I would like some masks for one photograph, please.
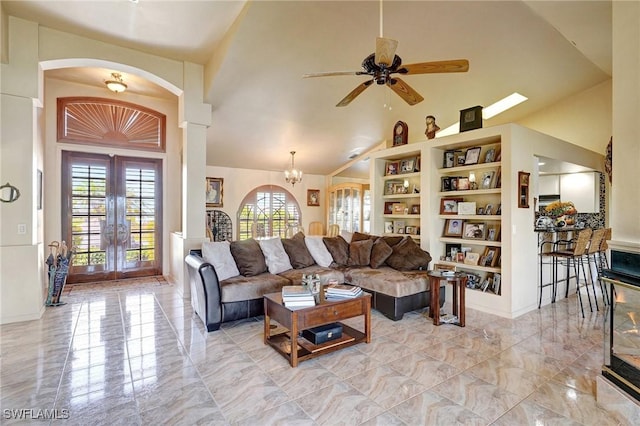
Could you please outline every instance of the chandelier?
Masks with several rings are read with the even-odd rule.
[[[123,92],[127,89],[127,86],[123,81],[122,77],[120,73],[112,73],[111,75],[112,79],[110,80],[105,81],[105,83],[108,89],[116,93]]]
[[[286,183],[290,183],[294,186],[297,183],[301,182],[303,174],[301,170],[296,169],[294,163],[294,159],[295,151],[291,151],[291,165],[290,169],[284,171]]]

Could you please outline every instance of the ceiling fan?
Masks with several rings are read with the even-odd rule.
[[[303,75],[303,78],[346,75],[367,75],[372,78],[360,84],[335,106],[340,107],[345,107],[373,83],[380,85],[386,85],[410,105],[414,105],[425,99],[403,80],[398,77],[391,76],[394,74],[401,74],[405,75],[414,74],[461,72],[468,72],[469,64],[467,59],[461,59],[418,63],[403,65],[400,57],[395,52],[399,41],[387,38],[376,37],[376,51],[366,57],[362,63],[363,71],[344,71],[311,73]]]

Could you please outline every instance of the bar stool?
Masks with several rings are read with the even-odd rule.
[[[586,256],[589,269],[589,274],[594,292],[594,296],[596,293],[594,279],[594,272],[592,269],[592,262],[603,297],[603,303],[608,306],[608,295],[605,290],[601,278],[601,271],[598,265],[598,255],[606,230],[601,228],[593,231],[587,250]],[[597,298],[596,300],[596,307],[597,305]]]
[[[576,289],[583,318],[585,317],[580,288],[580,270],[581,266],[584,280],[591,312],[594,309],[591,301],[585,267],[583,262],[587,252],[587,248],[593,231],[588,228],[579,232],[572,249],[558,249],[567,241],[557,241],[554,250],[546,255],[553,257],[553,275],[552,279],[556,286],[559,281],[566,281],[566,293],[568,296],[568,289],[571,276],[570,271],[573,265],[576,281]],[[566,265],[567,277],[560,280],[558,278],[558,264],[562,264]],[[598,308],[596,299],[596,310]],[[594,288],[594,298],[595,296],[595,286]]]

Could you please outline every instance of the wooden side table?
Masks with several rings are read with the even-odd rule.
[[[433,319],[433,325],[440,326],[440,308],[439,304],[440,294],[440,282],[443,280],[453,285],[453,304],[452,314],[458,317],[458,322],[455,324],[461,327],[465,327],[465,290],[467,281],[467,277],[466,273],[460,272],[449,273],[449,271],[428,271],[428,275],[430,284],[430,307],[429,309],[430,315]]]

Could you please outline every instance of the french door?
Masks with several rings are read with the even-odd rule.
[[[75,251],[68,277],[68,283],[98,281],[156,275],[161,274],[162,254],[162,198],[161,160],[63,151],[62,160],[62,229],[65,240]]]

